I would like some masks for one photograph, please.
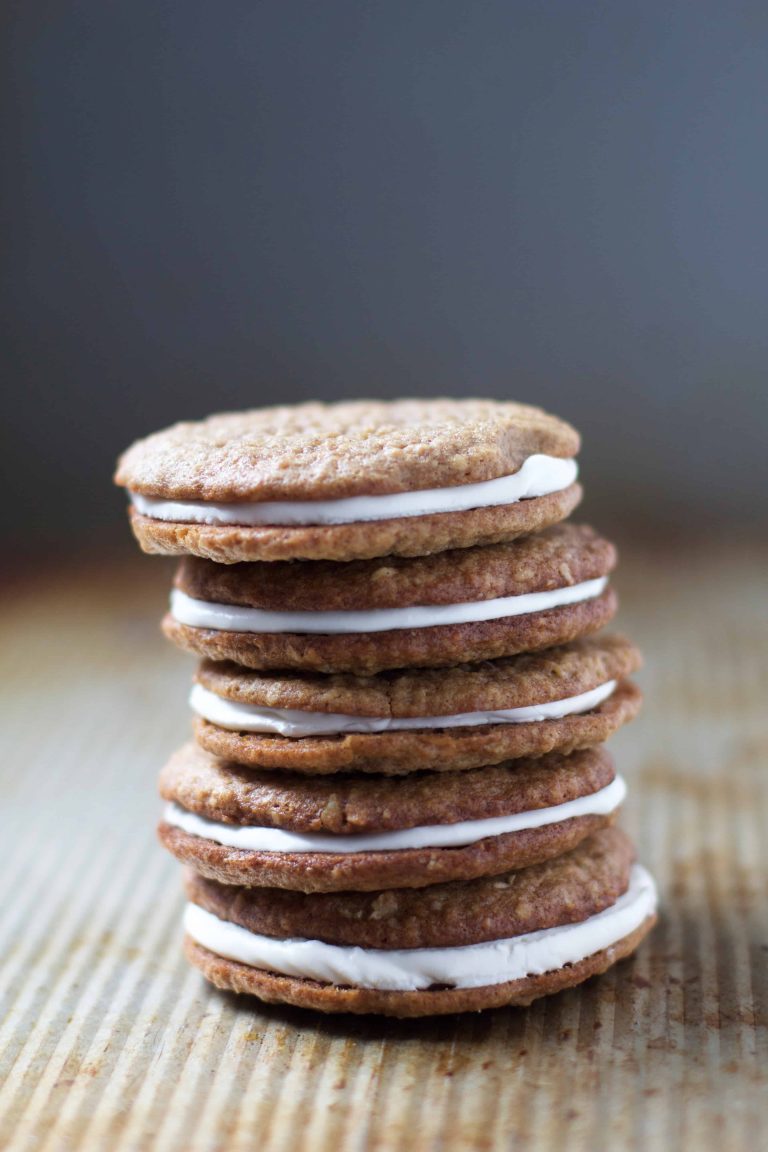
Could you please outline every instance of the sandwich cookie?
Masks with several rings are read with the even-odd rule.
[[[161,841],[176,857],[204,876],[229,884],[312,891],[364,891],[423,886],[458,879],[465,880],[521,868],[570,851],[584,838],[612,822],[627,791],[605,748],[592,748],[564,756],[554,753],[540,759],[516,761],[460,773],[414,773],[403,778],[379,776],[300,777],[287,783],[284,775],[249,769],[213,758],[192,744],[177,751],[160,775],[160,792],[167,802],[159,833]]]
[[[232,663],[201,662],[191,696],[196,742],[213,754],[245,765],[298,772],[312,775],[346,771],[400,774],[419,770],[448,771],[479,767],[521,757],[537,757],[554,750],[565,753],[599,744],[638,712],[641,697],[638,688],[626,679],[640,664],[640,653],[626,638],[616,635],[582,639],[544,651],[442,669],[424,669],[384,672],[371,676],[252,672]]]
[[[618,601],[607,579],[617,560],[614,547],[588,527],[562,523],[512,542],[451,551],[409,559],[396,557],[341,563],[318,561],[222,565],[188,556],[180,564],[163,628],[167,637],[184,649],[217,660],[230,660],[249,668],[371,673],[398,667],[433,667],[495,658],[557,645],[599,630],[614,616]]]
[[[528,1004],[537,997],[571,987],[604,970],[634,950],[655,922],[656,896],[653,880],[634,860],[634,850],[626,835],[613,827],[596,832],[568,854],[522,870],[476,880],[376,893],[301,893],[279,889],[233,887],[190,873],[187,880],[186,949],[188,957],[217,987],[254,994],[263,1000],[334,1012],[378,1013],[407,1017]]]
[[[575,457],[580,445],[578,434],[568,424],[528,405],[480,400],[405,400],[392,402],[316,403],[217,415],[200,422],[178,424],[134,444],[119,460],[115,481],[130,491],[132,527],[144,551],[169,554],[192,554],[223,563],[301,559],[354,560],[386,555],[410,556],[513,539],[566,518],[581,499]]]

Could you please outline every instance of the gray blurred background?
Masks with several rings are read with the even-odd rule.
[[[315,397],[464,394],[519,398],[571,418],[584,433],[585,511],[616,532],[712,533],[759,525],[768,511],[768,292],[767,198],[768,10],[763,3],[636,3],[311,0],[271,2],[29,0],[4,5],[4,297],[3,516],[16,553],[127,542],[120,495],[109,487],[113,458],[130,440],[173,421],[223,409]]]

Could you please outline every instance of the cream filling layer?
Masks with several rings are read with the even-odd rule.
[[[592,599],[601,595],[609,578],[602,577],[559,589],[457,604],[366,610],[336,611],[272,611],[193,599],[177,588],[171,592],[171,614],[178,622],[192,627],[244,633],[277,633],[324,634],[375,633],[397,629],[411,629],[486,621],[539,612]]]
[[[618,682],[611,680],[591,690],[566,699],[510,709],[424,717],[385,717],[361,716],[264,707],[232,701],[217,695],[199,684],[193,686],[189,703],[195,713],[215,725],[229,730],[278,735],[291,738],[332,735],[344,733],[374,733],[398,730],[414,730],[512,723],[526,723],[562,718],[571,714],[587,712],[596,707],[612,694]]]
[[[194,941],[217,955],[259,969],[296,978],[310,979],[329,984],[397,991],[415,991],[436,984],[465,988],[488,986],[555,971],[567,964],[574,964],[618,942],[637,929],[655,911],[657,900],[655,884],[650,874],[641,865],[633,865],[628,889],[614,904],[582,922],[550,928],[510,938],[459,947],[395,950],[388,950],[332,945],[312,939],[278,939],[254,933],[217,917],[194,904],[187,904],[184,923],[187,932]]]
[[[166,500],[133,492],[128,493],[137,511],[150,518],[167,521],[239,526],[276,525],[330,525],[411,517],[509,504],[563,490],[575,481],[579,470],[575,460],[536,454],[527,458],[517,473],[487,481],[450,487],[384,495],[361,496],[335,500],[301,501],[274,501],[254,503],[227,503]]]
[[[258,852],[348,854],[428,848],[453,848],[465,846],[487,838],[544,826],[587,815],[606,815],[616,811],[626,796],[626,783],[617,775],[611,783],[595,792],[561,804],[503,816],[445,824],[423,826],[371,834],[336,835],[293,832],[271,827],[230,825],[208,819],[169,801],[164,810],[165,822],[190,834],[229,847]]]

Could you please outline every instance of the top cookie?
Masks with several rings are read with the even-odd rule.
[[[423,555],[451,548],[509,540],[561,520],[573,510],[580,497],[573,457],[579,449],[579,436],[569,425],[528,405],[481,400],[404,400],[389,402],[316,403],[217,415],[198,423],[181,423],[134,444],[120,459],[115,482],[128,488],[133,498],[132,525],[143,548],[151,552],[198,555],[222,563],[257,560],[323,559],[348,560],[387,555]]]
[[[137,493],[166,499],[222,502],[338,499],[364,495],[392,494],[481,482],[516,473],[528,457],[537,454],[567,458],[579,452],[579,436],[571,426],[531,405],[479,400],[404,400],[389,402],[364,401],[334,404],[311,403],[213,415],[204,421],[179,423],[133,444],[119,459],[115,482]]]

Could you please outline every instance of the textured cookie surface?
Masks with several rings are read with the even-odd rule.
[[[566,757],[556,753],[534,760],[520,760],[456,774],[415,773],[404,779],[339,774],[329,779],[299,777],[287,780],[284,774],[251,769],[216,758],[190,743],[177,750],[160,774],[160,796],[210,820],[235,825],[256,825],[303,833],[350,836],[468,820],[479,820],[562,804],[605,787],[614,779],[615,769],[607,749],[598,746]]]
[[[222,958],[185,937],[185,951],[188,959],[215,986],[238,993],[251,994],[268,1003],[289,1005],[329,1013],[375,1014],[399,1018],[411,1018],[482,1010],[510,1006],[525,1007],[538,998],[574,987],[590,978],[601,974],[636,950],[657,920],[653,914],[633,932],[609,947],[582,960],[544,974],[472,989],[442,988],[403,992],[339,986],[278,975]]]
[[[279,889],[234,887],[207,880],[191,870],[185,875],[188,898],[212,914],[255,933],[278,938],[312,938],[332,944],[379,949],[404,949],[460,946],[514,936],[585,920],[613,904],[627,889],[635,849],[626,834],[614,827],[598,831],[569,853],[525,869],[470,881],[435,885],[425,888],[367,892],[304,893]]]
[[[344,840],[351,834],[484,819],[564,804],[607,786],[615,776],[609,753],[599,747],[564,757],[555,754],[539,760],[521,761],[460,774],[417,773],[405,778],[344,776],[294,779],[287,783],[284,776],[245,769],[210,757],[191,744],[178,751],[161,773],[160,790],[163,797],[207,818],[227,824],[249,824],[309,833],[334,833]],[[301,891],[366,891],[399,887],[421,887],[450,880],[468,879],[528,866],[572,850],[582,839],[612,822],[613,815],[587,814],[544,826],[488,837],[460,847],[365,851],[358,853],[253,851],[233,848],[191,834],[164,822],[159,827],[160,840],[176,857],[211,879],[248,886],[284,887]]]
[[[295,739],[229,731],[196,717],[192,725],[195,737],[200,746],[217,756],[247,765],[319,776],[342,771],[398,775],[425,769],[436,772],[459,771],[523,757],[538,757],[555,750],[565,753],[599,744],[638,714],[643,699],[639,688],[630,681],[621,681],[610,697],[588,713],[567,715],[561,719],[521,724],[498,724],[463,728],[396,731]]]
[[[387,557],[349,563],[309,562],[242,563],[224,566],[193,556],[185,557],[178,567],[174,585],[193,599],[272,611],[369,611],[417,606],[458,604],[560,589],[608,574],[616,566],[616,548],[587,525],[560,524],[515,541],[479,548],[453,550],[422,557],[407,558]]]
[[[244,669],[232,663],[202,662],[197,673],[198,682],[216,695],[238,703],[264,707],[358,716],[415,718],[515,708],[575,697],[611,680],[624,678],[640,666],[640,654],[633,644],[621,635],[611,635],[587,638],[541,652],[436,670],[420,669],[383,673],[373,676],[261,673]]]
[[[565,422],[527,405],[479,400],[437,400],[368,401],[334,404],[313,403],[215,415],[203,421],[177,424],[132,445],[118,463],[116,482],[140,493],[169,499],[220,502],[331,499],[448,487],[489,480],[517,472],[527,457],[537,454],[571,458],[579,450],[579,435]]]

